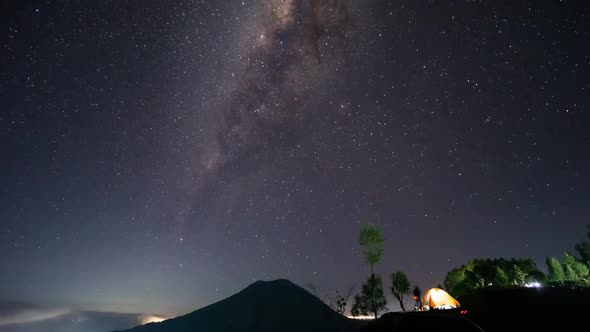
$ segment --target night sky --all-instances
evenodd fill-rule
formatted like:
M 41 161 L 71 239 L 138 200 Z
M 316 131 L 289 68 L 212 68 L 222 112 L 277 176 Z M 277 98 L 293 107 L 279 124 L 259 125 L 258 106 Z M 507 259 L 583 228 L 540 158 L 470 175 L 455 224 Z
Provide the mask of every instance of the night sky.
M 0 300 L 53 308 L 180 315 L 227 297 L 258 279 L 287 278 L 300 285 L 311 283 L 326 292 L 362 284 L 369 272 L 360 254 L 358 239 L 361 224 L 374 223 L 383 230 L 385 254 L 377 269 L 389 286 L 389 273 L 401 269 L 424 290 L 442 283 L 447 272 L 473 258 L 533 258 L 543 271 L 545 256 L 559 256 L 584 237 L 590 209 L 590 118 L 586 110 L 590 102 L 590 7 L 582 1 L 343 1 L 332 0 L 154 1 L 3 1 L 0 7 L 0 248 Z M 390 296 L 390 310 L 398 310 Z

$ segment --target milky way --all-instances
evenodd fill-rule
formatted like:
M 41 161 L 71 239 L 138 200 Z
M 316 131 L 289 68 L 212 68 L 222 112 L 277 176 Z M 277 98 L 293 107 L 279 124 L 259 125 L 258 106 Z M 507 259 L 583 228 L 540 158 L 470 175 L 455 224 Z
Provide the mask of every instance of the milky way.
M 261 15 L 262 29 L 250 39 L 251 46 L 244 55 L 240 55 L 243 67 L 237 78 L 237 86 L 223 106 L 213 115 L 217 122 L 212 143 L 212 151 L 205 155 L 202 162 L 206 170 L 197 181 L 204 181 L 236 163 L 246 162 L 250 159 L 268 158 L 293 144 L 297 138 L 297 128 L 305 125 L 312 113 L 318 113 L 311 100 L 316 98 L 314 89 L 326 89 L 336 78 L 333 74 L 342 69 L 346 61 L 346 46 L 353 37 L 351 19 L 345 2 L 323 0 L 310 2 L 294 1 L 270 1 L 264 4 L 264 10 Z

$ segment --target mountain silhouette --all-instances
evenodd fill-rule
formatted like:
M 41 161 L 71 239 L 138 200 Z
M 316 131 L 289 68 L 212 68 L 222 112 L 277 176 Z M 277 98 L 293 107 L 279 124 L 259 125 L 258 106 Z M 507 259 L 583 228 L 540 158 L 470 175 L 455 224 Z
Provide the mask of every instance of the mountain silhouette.
M 337 313 L 331 309 L 319 299 L 304 289 L 285 279 L 270 281 L 257 281 L 236 294 L 194 312 L 158 323 L 152 323 L 119 332 L 193 332 L 197 331 L 216 332 L 258 332 L 273 331 L 293 332 L 312 331 L 358 331 L 360 326 L 358 321 L 349 319 Z

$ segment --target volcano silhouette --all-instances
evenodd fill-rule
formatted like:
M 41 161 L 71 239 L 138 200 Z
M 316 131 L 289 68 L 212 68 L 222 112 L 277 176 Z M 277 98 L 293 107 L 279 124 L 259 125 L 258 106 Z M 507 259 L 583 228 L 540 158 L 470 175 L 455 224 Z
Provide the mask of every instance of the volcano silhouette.
M 349 319 L 337 313 L 331 309 L 319 299 L 304 289 L 285 279 L 270 281 L 257 281 L 236 294 L 194 312 L 158 323 L 152 323 L 119 332 L 232 332 L 250 332 L 281 331 L 285 332 L 322 331 L 358 331 L 360 327 L 358 321 Z

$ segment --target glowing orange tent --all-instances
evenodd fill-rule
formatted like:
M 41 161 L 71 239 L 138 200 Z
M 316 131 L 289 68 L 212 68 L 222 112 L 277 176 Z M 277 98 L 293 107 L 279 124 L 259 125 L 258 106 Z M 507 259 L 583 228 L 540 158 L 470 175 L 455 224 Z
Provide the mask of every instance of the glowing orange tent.
M 454 298 L 445 291 L 439 288 L 432 288 L 425 293 L 423 302 L 422 306 L 422 310 L 439 309 L 450 309 L 460 307 L 460 303 Z

